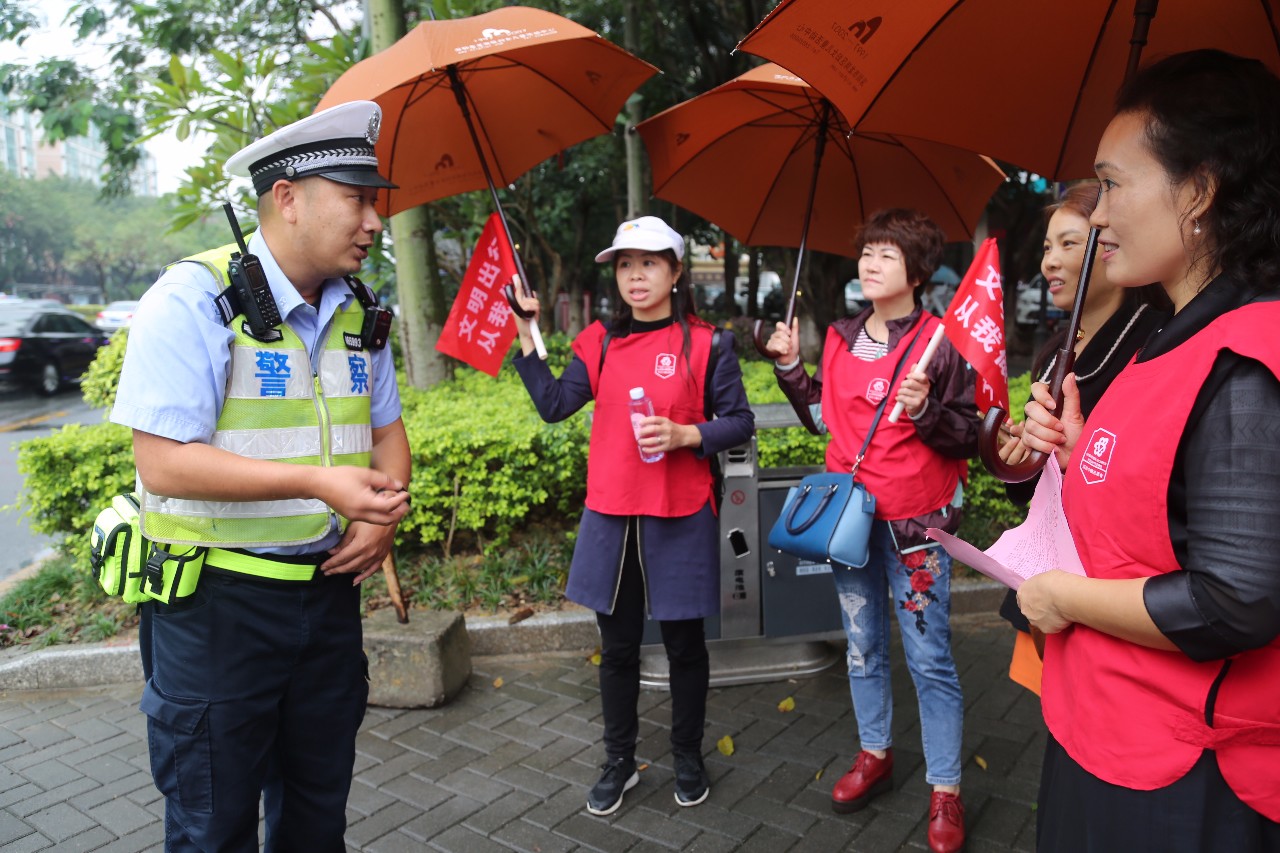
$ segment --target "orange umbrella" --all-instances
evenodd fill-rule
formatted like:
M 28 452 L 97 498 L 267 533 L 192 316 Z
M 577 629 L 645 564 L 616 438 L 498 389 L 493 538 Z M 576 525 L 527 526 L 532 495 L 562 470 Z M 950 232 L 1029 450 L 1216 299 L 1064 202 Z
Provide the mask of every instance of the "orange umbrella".
M 1218 48 L 1261 60 L 1280 73 L 1280 41 L 1275 22 L 1280 5 L 1276 0 L 1157 0 L 1130 0 L 1073 0 L 1068 4 L 1036 0 L 919 0 L 894 5 L 857 0 L 783 0 L 739 45 L 739 49 L 768 58 L 809 81 L 834 102 L 856 129 L 939 139 L 1062 180 L 1092 176 L 1097 143 L 1113 112 L 1114 95 L 1146 46 L 1146 56 L 1160 56 L 1197 48 Z
M 379 213 L 390 215 L 433 200 L 488 187 L 508 240 L 511 233 L 494 184 L 508 185 L 538 163 L 582 141 L 610 130 L 629 95 L 658 70 L 604 39 L 595 32 L 558 15 L 536 8 L 509 6 L 471 17 L 423 22 L 389 48 L 351 67 L 330 88 L 316 109 L 354 100 L 374 100 L 382 107 L 382 127 L 376 149 L 380 166 L 399 189 L 380 193 Z M 528 279 L 518 252 L 512 247 L 521 284 L 528 291 Z M 509 285 L 506 293 L 514 311 L 524 316 Z M 546 357 L 536 325 L 532 328 L 540 357 Z
M 376 147 L 380 165 L 401 189 L 387 191 L 379 203 L 382 215 L 390 215 L 430 201 L 496 185 L 506 186 L 537 164 L 582 141 L 611 130 L 628 96 L 658 70 L 584 27 L 558 15 L 535 8 L 510 6 L 472 17 L 423 22 L 390 47 L 352 66 L 328 90 L 317 109 L 352 100 L 375 100 L 383 110 L 381 134 Z
M 845 120 L 818 91 L 780 67 L 770 62 L 637 125 L 649 153 L 655 194 L 704 216 L 746 244 L 798 247 L 801 251 L 784 322 L 791 324 L 802 257 L 807 247 L 848 256 L 857 255 L 856 230 L 869 213 L 882 207 L 911 206 L 931 216 L 954 241 L 972 239 L 974 226 L 1004 174 L 990 159 L 941 143 L 883 134 L 852 134 Z

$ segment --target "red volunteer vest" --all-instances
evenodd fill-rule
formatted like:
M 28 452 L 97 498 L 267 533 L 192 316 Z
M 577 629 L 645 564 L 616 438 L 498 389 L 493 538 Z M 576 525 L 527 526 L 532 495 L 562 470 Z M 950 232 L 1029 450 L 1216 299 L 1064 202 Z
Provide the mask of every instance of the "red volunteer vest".
M 920 323 L 904 334 L 895 349 L 876 361 L 866 362 L 852 355 L 843 337 L 829 328 L 823 353 L 822 416 L 831 436 L 826 452 L 826 470 L 833 472 L 850 472 L 882 398 L 896 395 L 897 387 L 889 388 L 890 380 L 905 347 L 917 337 L 897 380 L 899 385 L 912 364 L 918 362 L 939 319 L 923 313 L 924 330 L 916 337 Z M 876 429 L 857 477 L 876 498 L 876 518 L 891 520 L 913 518 L 933 511 L 951 502 L 959 479 L 966 466 L 965 461 L 948 458 L 929 447 L 917 436 L 913 422 L 904 414 L 896 424 L 887 420 L 893 404 L 892 398 Z
M 703 389 L 710 350 L 712 328 L 691 317 L 691 356 L 689 362 L 684 360 L 682 331 L 679 323 L 654 331 L 611 338 L 601 375 L 600 355 L 606 327 L 597 321 L 575 338 L 572 349 L 587 367 L 595 399 L 589 451 L 586 506 L 597 512 L 613 515 L 688 516 L 700 511 L 713 496 L 709 459 L 698 459 L 690 447 L 668 452 L 660 462 L 646 463 L 641 460 L 630 421 L 629 390 L 641 385 L 653 402 L 654 413 L 685 425 L 705 422 Z
M 1234 657 L 1217 693 L 1212 728 L 1206 724 L 1206 704 L 1213 683 L 1223 669 L 1223 661 L 1195 662 L 1181 653 L 1149 649 L 1077 624 L 1046 639 L 1042 701 L 1047 726 L 1071 757 L 1099 779 L 1133 789 L 1150 790 L 1166 786 L 1182 777 L 1206 749 L 1214 749 L 1224 779 L 1241 799 L 1270 820 L 1280 820 L 1280 640 Z M 1148 577 L 1179 570 L 1169 536 L 1167 494 L 1174 459 L 1186 419 L 1219 351 L 1228 350 L 1259 361 L 1280 377 L 1280 343 L 1273 332 L 1280 324 L 1280 303 L 1260 303 L 1227 313 L 1177 348 L 1146 363 L 1127 365 L 1091 413 L 1064 477 L 1063 502 L 1087 575 L 1100 578 Z

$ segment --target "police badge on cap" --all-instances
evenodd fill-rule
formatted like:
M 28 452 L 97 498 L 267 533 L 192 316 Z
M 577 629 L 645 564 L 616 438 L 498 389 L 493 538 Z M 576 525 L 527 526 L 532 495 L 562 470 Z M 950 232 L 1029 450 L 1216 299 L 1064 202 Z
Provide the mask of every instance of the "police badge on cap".
M 258 196 L 267 193 L 278 179 L 292 180 L 318 175 L 341 183 L 391 189 L 398 187 L 379 174 L 374 146 L 377 142 L 381 120 L 381 108 L 372 101 L 356 101 L 335 106 L 290 124 L 251 144 L 228 159 L 225 170 L 232 175 L 251 178 Z

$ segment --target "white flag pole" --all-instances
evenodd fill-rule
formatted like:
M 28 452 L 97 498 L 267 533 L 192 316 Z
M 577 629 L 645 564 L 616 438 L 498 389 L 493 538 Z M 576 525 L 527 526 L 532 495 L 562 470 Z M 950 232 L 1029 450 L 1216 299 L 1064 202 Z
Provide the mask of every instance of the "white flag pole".
M 926 370 L 941 341 L 945 336 L 945 324 L 939 324 L 932 336 L 916 368 L 921 371 Z M 897 402 L 888 418 L 891 423 L 896 423 L 899 419 L 905 408 L 904 404 Z

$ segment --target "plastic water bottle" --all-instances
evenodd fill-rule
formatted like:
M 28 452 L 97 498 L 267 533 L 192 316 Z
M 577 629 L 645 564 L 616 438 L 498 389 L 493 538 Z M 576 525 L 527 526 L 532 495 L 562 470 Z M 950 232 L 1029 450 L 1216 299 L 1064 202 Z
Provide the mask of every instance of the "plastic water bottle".
M 654 415 L 654 408 L 643 387 L 631 388 L 629 393 L 630 399 L 629 404 L 630 420 L 642 460 L 647 463 L 656 462 L 664 458 L 665 453 L 661 451 L 654 453 L 646 452 L 644 448 L 639 446 L 640 432 L 643 419 Z

